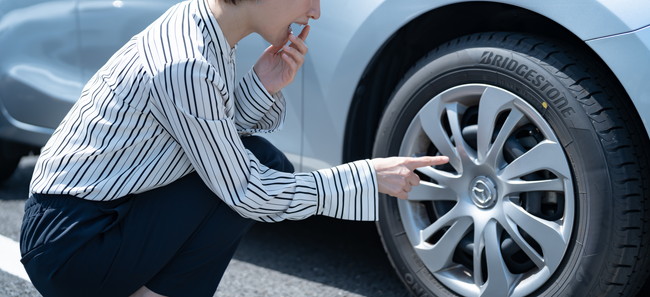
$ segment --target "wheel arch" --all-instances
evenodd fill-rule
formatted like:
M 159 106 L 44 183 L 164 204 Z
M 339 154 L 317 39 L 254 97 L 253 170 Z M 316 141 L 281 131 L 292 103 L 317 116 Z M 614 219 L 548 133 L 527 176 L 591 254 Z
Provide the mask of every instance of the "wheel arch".
M 531 10 L 507 4 L 491 2 L 463 2 L 436 8 L 420 15 L 408 22 L 388 38 L 374 55 L 364 70 L 354 91 L 346 119 L 342 160 L 346 162 L 371 157 L 377 128 L 383 113 L 395 88 L 415 63 L 436 47 L 455 38 L 469 34 L 492 31 L 505 31 L 532 34 L 561 41 L 586 55 L 611 77 L 616 78 L 616 84 L 624 91 L 621 83 L 615 74 L 603 61 L 598 54 L 579 37 L 557 22 Z M 631 99 L 627 96 L 623 99 L 632 104 Z M 639 113 L 635 111 L 637 118 L 641 123 Z M 433 29 L 436 34 L 431 34 Z

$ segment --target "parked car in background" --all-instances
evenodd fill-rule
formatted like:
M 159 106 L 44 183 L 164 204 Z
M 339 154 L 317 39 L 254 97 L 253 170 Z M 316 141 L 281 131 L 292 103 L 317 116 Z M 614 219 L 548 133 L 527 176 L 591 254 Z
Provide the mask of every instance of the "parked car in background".
M 284 130 L 267 136 L 288 155 L 300 171 L 314 170 L 364 158 L 391 156 L 448 155 L 450 164 L 417 170 L 423 182 L 404 200 L 381 198 L 379 233 L 396 272 L 414 296 L 634 296 L 647 280 L 650 262 L 650 1 L 562 0 L 533 1 L 513 0 L 468 1 L 448 0 L 322 0 L 322 16 L 313 26 L 308 42 L 310 50 L 304 66 L 294 83 L 284 90 L 289 106 Z M 122 44 L 177 1 L 165 0 L 33 0 L 0 2 L 0 178 L 7 179 L 22 155 L 38 151 L 79 95 L 85 82 Z M 260 37 L 250 36 L 238 45 L 238 73 L 244 74 L 267 45 Z

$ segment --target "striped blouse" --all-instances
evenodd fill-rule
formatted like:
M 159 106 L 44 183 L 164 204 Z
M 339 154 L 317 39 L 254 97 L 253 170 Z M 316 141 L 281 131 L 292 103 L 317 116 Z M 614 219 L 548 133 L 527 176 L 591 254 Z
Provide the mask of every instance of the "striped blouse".
M 236 85 L 234 49 L 229 45 L 204 0 L 192 0 L 177 4 L 121 48 L 90 80 L 83 90 L 79 100 L 66 116 L 43 149 L 35 168 L 30 187 L 32 193 L 70 195 L 89 200 L 111 200 L 163 186 L 195 171 L 216 195 L 242 216 L 261 221 L 272 222 L 288 219 L 303 219 L 315 214 L 350 220 L 377 220 L 377 187 L 374 170 L 367 159 L 309 173 L 283 173 L 268 168 L 259 162 L 251 152 L 245 149 L 240 139 L 240 135 L 274 131 L 280 128 L 285 116 L 285 100 L 281 93 L 269 95 L 252 69 Z

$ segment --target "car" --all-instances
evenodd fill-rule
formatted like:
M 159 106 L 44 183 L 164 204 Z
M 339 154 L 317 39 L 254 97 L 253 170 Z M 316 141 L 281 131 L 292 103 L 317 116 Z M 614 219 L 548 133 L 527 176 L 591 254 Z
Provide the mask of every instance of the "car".
M 307 59 L 295 81 L 283 91 L 289 103 L 284 130 L 267 136 L 288 155 L 299 171 L 314 170 L 364 158 L 396 156 L 449 155 L 450 164 L 416 169 L 421 181 L 404 201 L 380 196 L 378 230 L 388 256 L 401 280 L 414 296 L 635 296 L 646 282 L 650 265 L 650 55 L 650 1 L 562 0 L 533 1 L 513 0 L 462 1 L 458 0 L 322 0 L 322 19 L 312 22 Z M 0 1 L 0 168 L 3 179 L 8 178 L 22 155 L 38 152 L 80 93 L 85 81 L 125 42 L 177 0 Z M 238 43 L 238 73 L 244 74 L 267 45 L 259 36 L 250 36 Z

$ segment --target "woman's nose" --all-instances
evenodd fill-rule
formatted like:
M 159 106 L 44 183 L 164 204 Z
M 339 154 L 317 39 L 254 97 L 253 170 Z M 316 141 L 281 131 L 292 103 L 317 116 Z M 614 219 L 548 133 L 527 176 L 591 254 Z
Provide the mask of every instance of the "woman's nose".
M 312 4 L 308 17 L 313 18 L 311 19 L 317 20 L 320 16 L 320 0 L 312 0 Z

